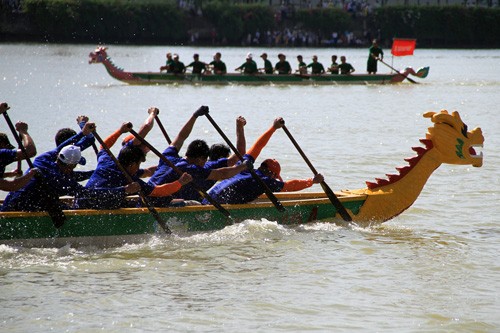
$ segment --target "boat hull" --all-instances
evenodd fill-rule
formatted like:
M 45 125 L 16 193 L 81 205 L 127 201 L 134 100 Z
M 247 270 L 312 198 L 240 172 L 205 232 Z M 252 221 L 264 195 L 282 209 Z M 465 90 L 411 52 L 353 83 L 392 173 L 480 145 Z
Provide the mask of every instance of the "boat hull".
M 150 237 L 165 234 L 146 208 L 125 208 L 114 210 L 79 210 L 65 211 L 67 219 L 63 226 L 56 229 L 47 213 L 43 212 L 10 212 L 0 214 L 0 244 L 31 247 L 36 246 L 92 245 L 99 246 L 113 246 L 121 244 L 142 241 Z M 265 219 L 285 225 L 294 225 L 318 221 L 341 222 L 342 220 L 335 217 L 337 212 L 327 197 L 322 193 L 305 193 L 285 196 L 278 196 L 286 210 L 282 214 L 266 199 L 262 198 L 251 204 L 231 205 L 222 205 L 231 213 L 231 219 L 227 218 L 212 206 L 192 206 L 176 208 L 157 208 L 158 212 L 161 217 L 175 233 L 183 233 L 197 231 L 219 230 L 229 225 L 251 219 L 256 220 Z M 341 198 L 342 203 L 353 215 L 357 213 L 365 200 L 366 196 L 346 196 Z
M 384 84 L 397 83 L 403 81 L 405 77 L 399 74 L 388 74 L 366 75 L 362 74 L 340 75 L 333 75 L 329 74 L 321 75 L 267 75 L 263 74 L 255 75 L 231 74 L 221 75 L 177 74 L 170 74 L 154 72 L 146 72 L 142 73 L 130 73 L 131 75 L 123 78 L 115 77 L 117 79 L 124 82 L 137 85 L 166 84 L 213 84 L 217 85 L 232 84 L 257 85 L 268 84 L 283 84 L 288 85 L 292 84 L 305 85 L 326 85 L 359 84 Z

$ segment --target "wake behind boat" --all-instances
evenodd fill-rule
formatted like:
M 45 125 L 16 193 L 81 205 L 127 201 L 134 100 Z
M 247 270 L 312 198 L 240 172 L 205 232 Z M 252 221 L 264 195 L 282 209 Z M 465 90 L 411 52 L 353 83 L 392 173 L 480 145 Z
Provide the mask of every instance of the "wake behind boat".
M 320 75 L 304 74 L 291 74 L 287 75 L 269 74 L 262 74 L 248 75 L 236 73 L 230 73 L 222 75 L 212 74 L 177 74 L 157 72 L 128 72 L 116 66 L 106 52 L 107 48 L 103 47 L 99 47 L 89 54 L 89 64 L 102 63 L 110 75 L 117 80 L 134 85 L 178 84 L 235 84 L 252 85 L 275 84 L 324 85 L 351 84 L 384 84 L 401 83 L 410 75 L 421 78 L 425 78 L 428 74 L 429 68 L 425 67 L 415 71 L 410 67 L 406 68 L 403 72 L 399 72 L 390 74 L 377 74 L 373 75 L 363 74 L 337 75 L 327 74 Z
M 483 160 L 482 153 L 477 154 L 473 147 L 483 145 L 484 139 L 480 127 L 469 131 L 457 112 L 442 111 L 438 113 L 428 112 L 423 115 L 432 121 L 433 126 L 428 128 L 425 139 L 420 140 L 425 146 L 412 148 L 418 155 L 405 159 L 410 165 L 398 168 L 398 174 L 388 174 L 386 179 L 376 178 L 375 182 L 367 182 L 367 188 L 356 190 L 346 190 L 335 193 L 338 199 L 348 212 L 355 224 L 363 226 L 384 222 L 398 216 L 414 203 L 431 174 L 442 164 L 469 165 L 481 168 Z M 144 239 L 156 235 L 164 234 L 158 224 L 146 208 L 124 208 L 113 210 L 64 210 L 68 220 L 57 229 L 47 212 L 12 212 L 0 213 L 0 244 L 31 246 L 91 245 L 110 246 Z M 283 212 L 277 210 L 274 204 L 263 196 L 251 203 L 234 205 L 222 205 L 230 214 L 229 219 L 212 205 L 201 205 L 178 208 L 157 208 L 158 213 L 167 224 L 175 231 L 204 231 L 221 229 L 228 225 L 250 219 L 266 219 L 286 225 L 295 225 L 319 221 L 343 223 L 336 208 L 325 193 L 275 193 L 285 208 Z

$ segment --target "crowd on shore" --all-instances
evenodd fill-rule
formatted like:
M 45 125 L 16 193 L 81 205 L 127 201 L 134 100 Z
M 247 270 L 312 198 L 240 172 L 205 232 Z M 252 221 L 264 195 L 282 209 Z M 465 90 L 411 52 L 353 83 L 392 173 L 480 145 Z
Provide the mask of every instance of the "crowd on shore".
M 162 130 L 158 107 L 152 107 L 147 110 L 147 116 L 137 133 L 128 122 L 117 125 L 117 129 L 103 140 L 97 133 L 97 125 L 85 116 L 77 116 L 78 131 L 69 127 L 61 129 L 55 135 L 55 147 L 51 150 L 37 155 L 36 145 L 29 133 L 27 124 L 23 122 L 12 124 L 8 116 L 9 104 L 0 102 L 0 114 L 4 115 L 19 148 L 11 144 L 7 134 L 0 132 L 0 190 L 9 191 L 0 211 L 51 211 L 55 207 L 59 209 L 112 209 L 143 206 L 168 207 L 220 203 L 246 203 L 252 201 L 265 192 L 264 187 L 254 177 L 259 178 L 271 192 L 299 191 L 325 180 L 321 174 L 306 179 L 282 180 L 280 163 L 274 158 L 265 159 L 254 169 L 256 160 L 275 132 L 284 126 L 284 119 L 275 118 L 271 125 L 254 143 L 250 148 L 246 147 L 245 131 L 246 119 L 240 115 L 236 119 L 236 144 L 232 155 L 228 144 L 217 143 L 210 146 L 202 139 L 195 139 L 188 145 L 184 155 L 180 155 L 180 151 L 191 132 L 198 118 L 210 115 L 208 106 L 199 107 L 181 127 L 179 132 L 161 154 L 147 142 L 145 137 L 153 128 L 156 121 Z M 91 147 L 95 150 L 97 163 L 95 170 L 74 170 L 79 165 L 87 165 L 80 152 Z M 8 165 L 26 159 L 30 168 L 23 174 L 19 167 L 11 172 L 4 171 Z M 159 156 L 158 163 L 145 167 L 141 166 L 150 150 Z M 116 158 L 111 149 L 122 135 L 127 135 L 122 139 Z M 73 196 L 71 203 L 58 201 L 60 196 Z M 134 194 L 139 194 L 140 200 L 129 198 Z M 94 144 L 97 139 L 100 149 Z

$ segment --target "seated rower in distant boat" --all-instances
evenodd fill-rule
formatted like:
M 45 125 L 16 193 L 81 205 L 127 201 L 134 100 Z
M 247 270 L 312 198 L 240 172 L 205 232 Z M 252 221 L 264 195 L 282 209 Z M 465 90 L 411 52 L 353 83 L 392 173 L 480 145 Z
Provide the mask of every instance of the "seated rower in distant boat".
M 338 67 L 342 75 L 349 75 L 355 71 L 354 67 L 349 63 L 346 62 L 346 58 L 345 56 L 341 56 L 340 61 L 341 59 L 341 63 Z
M 82 137 L 91 135 L 95 127 L 94 123 L 87 122 L 81 132 L 54 149 L 41 155 L 34 159 L 33 164 L 39 171 L 43 178 L 39 177 L 33 177 L 26 186 L 16 191 L 9 193 L 6 198 L 2 207 L 2 211 L 47 211 L 52 204 L 48 200 L 46 185 L 50 187 L 58 197 L 67 195 L 74 196 L 85 196 L 98 198 L 103 201 L 105 197 L 122 195 L 138 192 L 139 186 L 136 182 L 122 187 L 95 189 L 88 189 L 79 184 L 74 170 L 77 165 L 83 163 L 80 147 L 72 144 L 78 142 Z
M 277 73 L 280 74 L 290 74 L 291 72 L 291 67 L 288 61 L 286 61 L 286 57 L 284 54 L 280 53 L 281 54 L 278 54 L 279 61 L 275 64 L 275 71 L 279 72 Z
M 186 70 L 184 63 L 179 60 L 179 56 L 178 54 L 174 54 L 173 57 L 173 62 L 171 66 L 172 72 L 172 73 L 177 74 L 184 74 Z
M 262 53 L 260 57 L 263 59 L 264 63 L 264 68 L 258 69 L 264 72 L 266 74 L 273 74 L 274 72 L 274 70 L 272 64 L 268 59 L 268 57 L 267 53 Z
M 298 65 L 298 69 L 295 71 L 302 75 L 307 74 L 307 66 L 303 60 L 302 54 L 297 56 Z
M 157 186 L 147 183 L 140 179 L 146 176 L 151 176 L 156 167 L 144 170 L 140 168 L 140 164 L 145 161 L 146 152 L 147 148 L 140 144 L 142 143 L 131 134 L 123 140 L 123 144 L 117 158 L 120 163 L 127 171 L 134 181 L 140 185 L 140 188 L 144 194 L 153 197 L 162 197 L 169 196 L 180 189 L 184 185 L 191 181 L 190 175 L 185 174 L 177 181 L 165 185 Z M 106 150 L 101 147 L 101 149 L 98 154 L 98 162 L 96 170 L 90 178 L 86 185 L 87 188 L 96 188 L 124 186 L 128 183 L 127 179 L 120 170 Z M 76 203 L 77 208 L 108 209 L 114 209 L 118 208 L 136 206 L 138 202 L 129 203 L 124 195 L 119 194 L 114 196 L 110 196 L 104 199 L 91 197 L 79 197 Z M 138 133 L 143 139 L 153 126 L 153 121 L 159 110 L 156 108 L 150 108 L 148 111 L 149 115 Z M 112 147 L 120 136 L 130 130 L 129 123 L 123 123 L 119 129 L 105 139 L 104 142 L 108 148 Z
M 203 62 L 199 61 L 199 54 L 195 54 L 194 53 L 193 58 L 195 60 L 185 67 L 187 68 L 192 67 L 192 74 L 202 74 L 205 72 L 207 64 Z
M 213 69 L 213 73 L 219 75 L 223 75 L 227 73 L 226 65 L 225 64 L 221 59 L 221 54 L 222 53 L 218 52 L 214 55 L 213 59 L 215 59 L 208 65 L 211 66 Z
M 160 67 L 160 71 L 166 70 L 167 73 L 172 73 L 172 66 L 173 62 L 172 55 L 171 53 L 167 53 L 166 56 L 166 65 Z
M 331 57 L 332 63 L 330 67 L 329 66 L 328 71 L 335 75 L 339 74 L 339 64 L 337 62 L 337 55 L 332 55 Z
M 10 142 L 7 135 L 4 133 L 0 133 L 0 178 L 19 176 L 22 172 L 22 170 L 15 170 L 11 172 L 5 172 L 6 166 L 16 161 L 20 161 L 24 159 L 32 157 L 36 155 L 36 147 L 34 142 L 28 131 L 28 125 L 23 122 L 17 122 L 14 127 L 18 132 L 24 148 L 28 156 L 26 157 L 21 149 L 16 149 Z M 4 113 L 10 108 L 7 103 L 0 103 L 0 114 Z
M 235 71 L 239 71 L 237 70 L 243 71 L 244 74 L 251 75 L 257 74 L 259 73 L 257 65 L 253 59 L 252 60 L 253 57 L 251 53 L 248 53 L 246 59 L 245 63 L 235 69 Z
M 308 66 L 307 64 L 307 68 L 311 68 L 311 74 L 318 75 L 324 74 L 325 72 L 324 67 L 319 61 L 318 63 L 318 59 L 316 55 L 315 54 L 312 58 L 312 64 L 311 62 Z
M 240 164 L 229 167 L 225 167 L 214 169 L 208 169 L 204 168 L 208 158 L 209 152 L 209 148 L 205 141 L 201 140 L 195 140 L 190 143 L 183 159 L 179 154 L 180 149 L 192 130 L 197 118 L 204 115 L 208 114 L 209 110 L 207 106 L 202 106 L 196 111 L 183 127 L 177 136 L 163 152 L 162 154 L 178 168 L 184 172 L 188 173 L 193 177 L 193 181 L 200 186 L 207 181 L 213 180 L 215 181 L 229 178 L 247 168 L 246 164 Z M 179 178 L 178 174 L 166 163 L 160 159 L 158 168 L 154 175 L 150 178 L 150 182 L 157 185 L 172 182 Z M 202 198 L 199 192 L 193 186 L 186 186 L 172 196 L 175 198 L 188 200 L 187 204 L 199 204 Z M 156 206 L 167 206 L 171 204 L 169 200 L 158 199 L 151 202 Z
M 214 200 L 220 203 L 235 204 L 241 204 L 250 202 L 258 198 L 264 191 L 263 187 L 253 177 L 249 171 L 244 171 L 215 185 L 208 193 Z M 256 173 L 273 192 L 281 192 L 300 191 L 324 180 L 322 175 L 318 174 L 313 178 L 298 180 L 291 180 L 284 182 L 280 175 L 281 167 L 277 160 L 273 159 L 266 159 L 261 164 Z M 283 118 L 276 118 L 273 123 L 273 126 L 260 136 L 244 157 L 245 161 L 248 161 L 253 164 L 275 131 L 283 126 Z M 205 199 L 202 204 L 208 203 Z

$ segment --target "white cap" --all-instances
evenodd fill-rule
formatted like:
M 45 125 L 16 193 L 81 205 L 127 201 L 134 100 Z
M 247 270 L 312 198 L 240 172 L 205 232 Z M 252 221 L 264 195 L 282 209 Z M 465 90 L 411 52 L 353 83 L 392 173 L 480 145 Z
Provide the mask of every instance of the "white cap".
M 85 164 L 85 160 L 81 157 L 81 151 L 80 147 L 73 145 L 68 145 L 61 149 L 61 150 L 58 155 L 58 159 L 64 163 L 69 165 L 72 164 Z
M 249 58 L 253 58 L 253 57 L 252 53 L 247 53 L 247 56 L 245 57 Z

